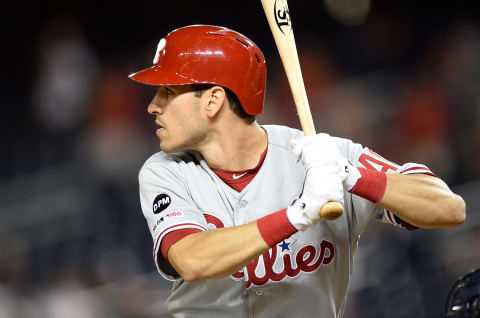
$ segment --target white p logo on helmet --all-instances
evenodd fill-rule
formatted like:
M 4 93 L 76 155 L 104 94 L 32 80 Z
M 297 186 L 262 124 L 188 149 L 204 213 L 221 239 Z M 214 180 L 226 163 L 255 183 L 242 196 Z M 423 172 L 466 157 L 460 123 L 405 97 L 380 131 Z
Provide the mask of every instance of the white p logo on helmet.
M 166 44 L 166 42 L 165 38 L 162 38 L 159 42 L 157 46 L 156 52 L 155 56 L 153 60 L 153 64 L 157 64 L 159 60 L 160 55 L 160 51 L 163 50 Z

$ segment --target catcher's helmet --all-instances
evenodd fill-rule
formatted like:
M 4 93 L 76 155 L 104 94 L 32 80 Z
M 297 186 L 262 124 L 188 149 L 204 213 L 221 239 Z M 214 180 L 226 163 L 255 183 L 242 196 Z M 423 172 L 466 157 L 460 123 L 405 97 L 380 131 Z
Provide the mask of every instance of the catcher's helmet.
M 128 75 L 131 79 L 143 83 L 156 86 L 192 84 L 213 84 L 228 88 L 237 96 L 245 112 L 251 115 L 261 114 L 264 102 L 266 79 L 266 64 L 263 54 L 254 42 L 238 32 L 222 27 L 206 25 L 193 25 L 177 29 L 169 33 L 165 39 L 160 40 L 154 60 L 154 66 L 150 68 Z
M 477 269 L 459 278 L 452 287 L 447 300 L 446 311 L 447 316 L 460 317 L 480 317 L 480 269 Z

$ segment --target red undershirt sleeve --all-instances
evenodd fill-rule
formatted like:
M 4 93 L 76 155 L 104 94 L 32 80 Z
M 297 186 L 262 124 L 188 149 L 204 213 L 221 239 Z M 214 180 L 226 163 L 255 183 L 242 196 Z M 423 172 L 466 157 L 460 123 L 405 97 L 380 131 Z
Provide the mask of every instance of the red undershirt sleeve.
M 179 229 L 171 232 L 165 235 L 162 240 L 160 249 L 163 256 L 167 261 L 168 259 L 168 251 L 170 247 L 184 237 L 194 233 L 201 232 L 201 230 L 193 228 L 185 228 L 183 229 Z

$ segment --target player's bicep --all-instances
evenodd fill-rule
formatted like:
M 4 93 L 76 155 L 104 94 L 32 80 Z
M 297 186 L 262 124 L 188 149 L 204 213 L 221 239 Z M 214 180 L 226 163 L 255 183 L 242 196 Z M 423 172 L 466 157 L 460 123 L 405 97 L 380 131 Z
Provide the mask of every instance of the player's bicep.
M 182 239 L 187 236 L 202 231 L 194 228 L 185 228 L 170 232 L 163 237 L 160 244 L 160 252 L 156 256 L 158 265 L 166 275 L 176 278 L 179 278 L 180 276 L 177 271 L 173 267 L 168 255 L 169 251 L 174 248 L 176 243 Z
M 139 174 L 139 179 L 140 199 L 143 212 L 153 239 L 153 257 L 160 274 L 168 279 L 174 279 L 176 278 L 167 261 L 162 255 L 161 249 L 163 245 L 163 239 L 168 235 L 177 231 L 189 230 L 198 231 L 207 231 L 207 225 L 206 219 L 190 197 L 186 187 L 178 176 L 173 172 L 160 166 L 142 168 Z

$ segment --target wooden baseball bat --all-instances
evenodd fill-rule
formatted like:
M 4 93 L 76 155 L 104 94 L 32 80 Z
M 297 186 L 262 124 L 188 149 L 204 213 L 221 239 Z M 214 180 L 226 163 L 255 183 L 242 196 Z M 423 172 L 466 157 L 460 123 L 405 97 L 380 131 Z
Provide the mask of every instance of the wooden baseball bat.
M 311 136 L 316 134 L 303 80 L 297 52 L 288 6 L 287 0 L 261 0 L 267 19 L 284 67 L 292 93 L 299 117 L 302 128 L 306 136 Z M 322 218 L 330 220 L 336 219 L 342 215 L 343 211 L 343 207 L 339 202 L 329 201 L 322 208 L 320 214 Z

